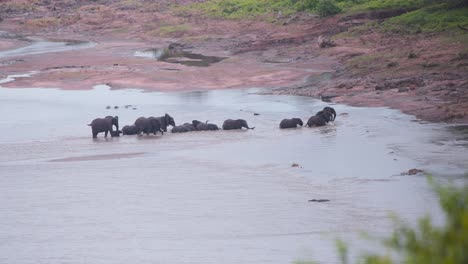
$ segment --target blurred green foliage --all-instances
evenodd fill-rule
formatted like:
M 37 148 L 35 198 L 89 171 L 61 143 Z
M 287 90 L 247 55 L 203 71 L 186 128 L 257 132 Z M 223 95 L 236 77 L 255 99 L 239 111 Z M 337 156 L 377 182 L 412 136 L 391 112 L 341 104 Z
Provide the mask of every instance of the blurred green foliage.
M 463 264 L 468 263 L 468 184 L 461 186 L 455 186 L 453 185 L 445 186 L 437 184 L 430 180 L 439 198 L 439 203 L 445 215 L 445 223 L 442 227 L 433 225 L 429 217 L 427 216 L 419 220 L 418 225 L 414 227 L 396 220 L 396 227 L 391 237 L 383 241 L 383 245 L 388 249 L 387 254 L 370 254 L 364 255 L 358 259 L 357 263 L 368 264 L 395 264 L 399 263 L 414 264 Z M 348 264 L 348 250 L 346 244 L 341 241 L 337 241 L 337 249 L 341 264 Z M 297 262 L 300 263 L 316 263 L 314 262 Z

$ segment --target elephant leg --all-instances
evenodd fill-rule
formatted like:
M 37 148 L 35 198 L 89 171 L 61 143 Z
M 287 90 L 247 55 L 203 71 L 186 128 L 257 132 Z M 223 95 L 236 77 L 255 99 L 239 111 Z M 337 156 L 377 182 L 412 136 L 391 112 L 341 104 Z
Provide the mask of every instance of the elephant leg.
M 94 132 L 92 133 L 93 137 L 93 138 L 97 138 L 97 134 L 99 133 Z
M 105 138 L 107 138 L 108 132 L 108 130 L 106 130 L 105 133 Z

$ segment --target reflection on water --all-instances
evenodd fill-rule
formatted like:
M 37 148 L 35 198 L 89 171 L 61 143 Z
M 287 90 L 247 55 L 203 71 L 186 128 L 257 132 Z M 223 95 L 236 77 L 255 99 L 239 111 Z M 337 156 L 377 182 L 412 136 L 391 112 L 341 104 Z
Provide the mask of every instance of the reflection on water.
M 155 48 L 149 49 L 143 51 L 139 51 L 135 52 L 135 56 L 156 59 L 160 61 L 172 63 L 176 63 L 181 64 L 187 66 L 206 67 L 210 66 L 215 63 L 219 62 L 227 58 L 224 57 L 207 56 L 180 50 L 172 49 L 160 49 Z
M 0 120 L 0 189 L 0 233 L 0 263 L 17 263 L 43 262 L 52 263 L 81 263 L 86 259 L 105 264 L 118 262 L 139 263 L 266 263 L 285 263 L 312 258 L 323 263 L 337 263 L 333 242 L 337 236 L 350 240 L 355 247 L 368 249 L 373 247 L 355 238 L 363 230 L 376 235 L 386 235 L 391 226 L 387 213 L 392 212 L 411 222 L 428 212 L 440 223 L 442 215 L 437 208 L 437 201 L 424 177 L 400 176 L 401 172 L 414 168 L 423 169 L 436 175 L 460 174 L 467 170 L 466 148 L 447 141 L 440 145 L 431 143 L 454 136 L 444 125 L 411 123 L 413 118 L 394 110 L 379 108 L 372 109 L 333 105 L 339 114 L 333 124 L 318 128 L 278 129 L 279 121 L 284 118 L 299 117 L 305 120 L 328 104 L 307 97 L 258 95 L 259 89 L 178 93 L 144 92 L 137 90 L 112 90 L 106 86 L 99 86 L 90 91 L 69 91 L 50 89 L 0 89 L 0 112 L 5 113 Z M 131 124 L 140 116 L 160 116 L 168 112 L 178 125 L 196 119 L 220 125 L 227 118 L 244 118 L 255 130 L 237 131 L 194 132 L 153 136 L 125 136 L 93 140 L 88 123 L 97 117 L 118 115 L 120 126 Z M 312 203 L 307 201 L 316 198 L 331 200 L 326 203 Z M 138 105 L 137 110 L 127 109 L 124 105 Z M 106 105 L 122 107 L 106 109 Z

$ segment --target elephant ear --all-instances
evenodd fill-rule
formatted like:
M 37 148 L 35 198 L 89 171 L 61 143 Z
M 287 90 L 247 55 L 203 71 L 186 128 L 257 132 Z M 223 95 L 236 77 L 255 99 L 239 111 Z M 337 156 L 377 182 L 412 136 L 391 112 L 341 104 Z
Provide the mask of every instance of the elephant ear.
M 166 126 L 169 124 L 170 120 L 169 116 L 166 112 L 165 117 L 165 122 Z
M 119 119 L 118 116 L 113 117 L 117 120 Z

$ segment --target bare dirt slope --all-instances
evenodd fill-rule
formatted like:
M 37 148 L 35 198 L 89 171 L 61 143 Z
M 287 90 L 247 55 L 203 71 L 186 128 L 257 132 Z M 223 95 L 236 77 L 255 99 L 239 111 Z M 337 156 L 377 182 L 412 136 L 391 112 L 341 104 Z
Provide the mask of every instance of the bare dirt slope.
M 105 83 L 114 88 L 137 88 L 168 91 L 252 87 L 269 87 L 276 88 L 274 92 L 321 97 L 325 100 L 363 106 L 385 106 L 397 108 L 426 120 L 461 122 L 468 122 L 468 58 L 459 55 L 461 50 L 466 49 L 466 43 L 455 41 L 442 34 L 403 36 L 379 33 L 371 29 L 354 31 L 355 26 L 373 20 L 379 20 L 379 16 L 358 16 L 350 17 L 338 16 L 322 19 L 306 14 L 275 17 L 273 22 L 251 21 L 229 21 L 179 13 L 169 6 L 173 4 L 185 4 L 196 1 L 122 1 L 115 0 L 96 1 L 72 1 L 23 0 L 2 2 L 0 29 L 19 36 L 0 39 L 0 50 L 28 44 L 21 36 L 39 36 L 50 39 L 72 39 L 93 41 L 99 43 L 95 47 L 78 51 L 42 54 L 19 59 L 11 58 L 0 58 L 0 74 L 5 75 L 36 70 L 40 72 L 29 78 L 21 78 L 7 87 L 55 87 L 67 89 L 90 89 L 93 85 Z M 135 52 L 151 48 L 165 48 L 172 43 L 178 43 L 181 49 L 205 55 L 225 57 L 222 61 L 207 67 L 195 67 L 143 58 L 135 57 Z M 318 48 L 317 39 L 320 35 L 331 36 L 338 46 L 324 49 Z

